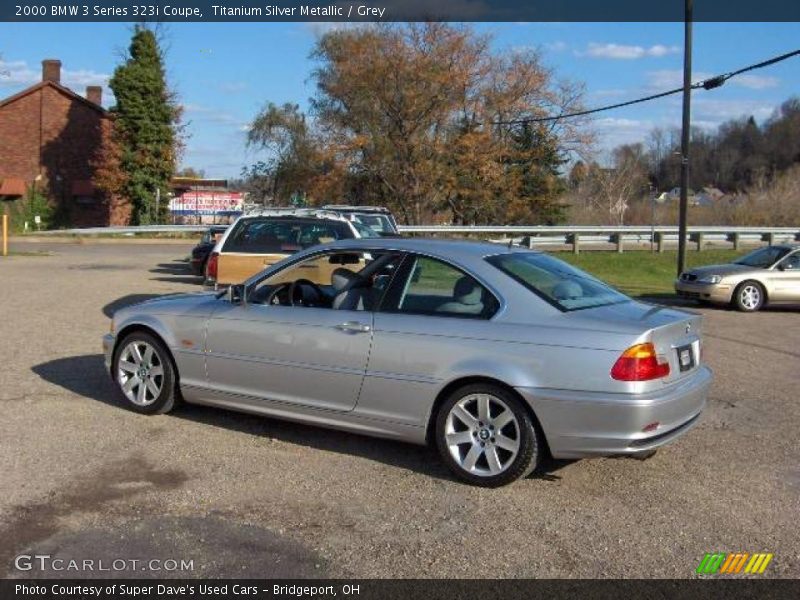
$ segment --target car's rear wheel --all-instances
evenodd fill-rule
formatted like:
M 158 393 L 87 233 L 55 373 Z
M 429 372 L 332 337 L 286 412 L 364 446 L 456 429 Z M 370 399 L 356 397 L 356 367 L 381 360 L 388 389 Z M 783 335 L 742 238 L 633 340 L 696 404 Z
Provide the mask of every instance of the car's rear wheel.
M 441 458 L 457 477 L 472 484 L 487 487 L 496 487 L 508 484 L 526 475 L 535 469 L 538 464 L 543 451 L 542 437 L 538 428 L 521 402 L 515 395 L 499 386 L 484 384 L 471 384 L 454 391 L 441 406 L 436 421 L 436 441 Z
M 129 408 L 143 414 L 156 414 L 169 412 L 175 404 L 175 372 L 170 355 L 161 341 L 149 333 L 136 331 L 126 336 L 117 347 L 114 357 L 112 372 L 117 387 Z
M 762 308 L 765 302 L 765 292 L 763 287 L 757 281 L 745 281 L 736 288 L 733 299 L 734 306 L 739 310 L 745 312 L 754 312 Z

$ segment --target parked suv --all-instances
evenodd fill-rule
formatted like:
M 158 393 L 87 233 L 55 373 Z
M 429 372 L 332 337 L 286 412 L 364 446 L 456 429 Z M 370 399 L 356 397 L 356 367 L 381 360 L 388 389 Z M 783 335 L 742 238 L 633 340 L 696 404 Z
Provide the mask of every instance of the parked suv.
M 397 224 L 393 214 L 387 208 L 374 206 L 327 205 L 321 208 L 332 211 L 342 215 L 353 221 L 369 227 L 382 236 L 386 236 L 390 237 L 399 235 Z
M 212 251 L 206 269 L 206 283 L 216 287 L 239 283 L 289 255 L 317 244 L 346 239 L 379 237 L 375 231 L 357 221 L 353 221 L 338 213 L 319 209 L 272 209 L 259 210 L 243 215 L 229 227 Z

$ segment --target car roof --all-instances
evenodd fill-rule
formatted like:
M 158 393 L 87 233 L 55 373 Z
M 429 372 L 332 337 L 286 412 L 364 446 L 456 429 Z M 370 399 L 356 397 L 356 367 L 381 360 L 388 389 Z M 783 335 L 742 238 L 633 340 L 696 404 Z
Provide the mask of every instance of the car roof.
M 372 238 L 341 240 L 315 247 L 318 249 L 322 247 L 334 249 L 340 248 L 344 249 L 355 248 L 396 250 L 452 257 L 457 256 L 475 258 L 482 258 L 488 256 L 513 252 L 536 252 L 525 248 L 506 244 L 460 239 L 414 238 L 389 237 L 385 238 Z

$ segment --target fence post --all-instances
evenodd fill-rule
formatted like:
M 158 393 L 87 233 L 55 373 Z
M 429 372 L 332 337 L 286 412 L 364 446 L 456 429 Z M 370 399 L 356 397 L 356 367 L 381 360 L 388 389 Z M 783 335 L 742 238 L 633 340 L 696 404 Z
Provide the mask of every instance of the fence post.
M 2 216 L 2 254 L 4 257 L 8 255 L 8 215 L 4 212 Z
M 623 234 L 621 233 L 617 233 L 616 236 L 616 249 L 618 253 L 623 253 L 624 249 L 623 238 Z
M 774 245 L 775 239 L 775 234 L 774 232 L 770 232 L 768 233 L 767 234 L 767 239 L 768 243 L 770 246 Z
M 697 239 L 696 237 L 697 243 L 697 252 L 702 251 L 703 247 L 704 239 L 704 234 L 702 233 L 697 233 Z
M 736 231 L 733 235 L 733 244 L 734 250 L 739 251 L 740 247 L 740 233 Z
M 664 251 L 664 234 L 661 232 L 656 232 L 657 250 L 658 253 L 663 253 Z
M 577 255 L 580 251 L 580 234 L 578 233 L 573 233 L 572 237 L 573 253 Z

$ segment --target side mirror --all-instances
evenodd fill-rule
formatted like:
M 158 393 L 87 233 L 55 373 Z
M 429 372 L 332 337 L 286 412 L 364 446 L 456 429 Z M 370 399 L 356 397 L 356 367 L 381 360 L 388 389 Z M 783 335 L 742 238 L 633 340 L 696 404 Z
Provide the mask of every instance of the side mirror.
M 226 291 L 226 299 L 229 303 L 234 304 L 239 304 L 246 305 L 245 292 L 245 286 L 242 284 L 233 284 L 228 287 Z

